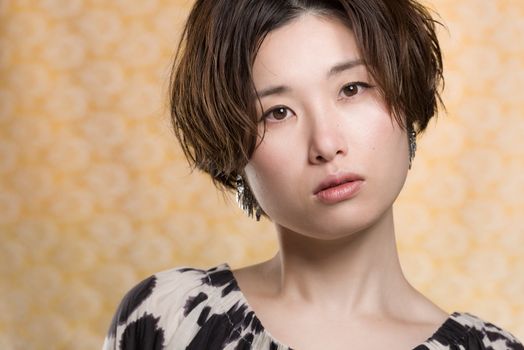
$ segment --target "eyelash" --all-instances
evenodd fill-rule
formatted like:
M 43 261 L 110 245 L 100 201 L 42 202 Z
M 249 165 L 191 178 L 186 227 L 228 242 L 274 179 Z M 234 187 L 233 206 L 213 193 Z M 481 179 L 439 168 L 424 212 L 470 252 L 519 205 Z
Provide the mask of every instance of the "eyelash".
M 343 94 L 344 89 L 351 87 L 356 87 L 357 91 L 354 95 L 348 96 L 342 96 L 341 99 L 350 99 L 357 94 L 363 89 L 373 88 L 373 86 L 365 82 L 359 81 L 355 82 L 352 82 L 345 85 L 340 89 L 340 94 Z M 270 119 L 274 122 L 280 122 L 286 119 L 289 112 L 294 113 L 291 109 L 286 106 L 282 105 L 278 105 L 270 109 L 262 115 L 261 120 L 262 121 L 268 120 L 270 115 L 275 112 L 280 110 L 280 111 L 284 110 L 288 113 L 283 118 L 279 119 Z
M 372 88 L 373 86 L 365 82 L 359 81 L 355 82 L 352 82 L 347 84 L 342 87 L 340 92 L 342 93 L 343 90 L 349 87 L 356 86 L 357 88 L 357 93 L 360 92 L 361 89 L 365 89 Z M 354 96 L 355 95 L 350 95 L 352 96 L 345 96 L 342 98 L 350 98 Z
M 269 119 L 270 115 L 277 111 L 281 110 L 285 110 L 288 114 L 290 111 L 293 115 L 295 113 L 289 108 L 283 105 L 279 105 L 272 108 L 263 114 L 261 118 L 261 121 L 264 121 Z M 287 113 L 285 117 L 281 119 L 275 119 L 277 118 L 271 119 L 275 122 L 279 122 L 285 120 L 287 116 Z

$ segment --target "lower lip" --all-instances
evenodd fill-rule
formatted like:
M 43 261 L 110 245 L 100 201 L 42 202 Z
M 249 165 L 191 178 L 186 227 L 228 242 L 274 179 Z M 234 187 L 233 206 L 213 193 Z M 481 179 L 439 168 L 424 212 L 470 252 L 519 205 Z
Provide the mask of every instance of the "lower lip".
M 322 203 L 329 204 L 334 204 L 343 201 L 347 200 L 355 196 L 359 191 L 362 186 L 363 182 L 362 180 L 355 180 L 357 181 L 352 181 L 341 184 L 340 185 L 328 188 L 317 193 L 316 196 Z

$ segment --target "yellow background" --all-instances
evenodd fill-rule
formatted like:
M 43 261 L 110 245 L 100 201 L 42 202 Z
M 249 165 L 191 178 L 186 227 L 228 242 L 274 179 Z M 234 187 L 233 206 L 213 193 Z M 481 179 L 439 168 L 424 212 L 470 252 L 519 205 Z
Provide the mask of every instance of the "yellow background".
M 236 267 L 270 257 L 277 247 L 269 222 L 256 223 L 244 217 L 231 198 L 225 200 L 202 174 L 190 174 L 170 129 L 166 105 L 166 78 L 181 25 L 192 1 L 158 0 L 0 0 L 0 349 L 99 349 L 112 315 L 123 293 L 143 278 L 159 270 L 181 265 L 206 267 L 226 261 Z M 419 141 L 419 152 L 396 210 L 399 245 L 402 263 L 411 282 L 448 311 L 468 311 L 501 325 L 524 340 L 524 44 L 524 0 L 432 0 L 449 30 L 440 33 L 444 51 L 447 83 L 445 97 L 448 109 Z

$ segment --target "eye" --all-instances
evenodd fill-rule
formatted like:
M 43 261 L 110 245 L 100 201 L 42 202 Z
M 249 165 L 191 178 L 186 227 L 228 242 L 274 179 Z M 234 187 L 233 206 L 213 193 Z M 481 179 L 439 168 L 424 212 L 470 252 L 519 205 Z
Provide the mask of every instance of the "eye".
M 351 97 L 356 95 L 364 89 L 372 87 L 371 86 L 371 85 L 367 83 L 361 82 L 354 82 L 346 85 L 342 87 L 340 94 L 344 97 Z
M 295 114 L 288 108 L 284 106 L 278 106 L 269 110 L 263 115 L 262 119 L 269 120 L 277 121 L 281 121 Z

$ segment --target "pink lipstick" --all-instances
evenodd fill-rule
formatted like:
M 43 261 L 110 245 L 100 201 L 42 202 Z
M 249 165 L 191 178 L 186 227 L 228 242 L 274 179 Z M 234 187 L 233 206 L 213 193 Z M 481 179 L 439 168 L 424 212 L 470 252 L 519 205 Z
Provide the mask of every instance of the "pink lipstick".
M 355 174 L 347 173 L 346 174 L 330 175 L 318 185 L 314 191 L 314 195 L 322 202 L 326 204 L 334 204 L 352 198 L 358 193 L 364 182 L 363 178 Z

